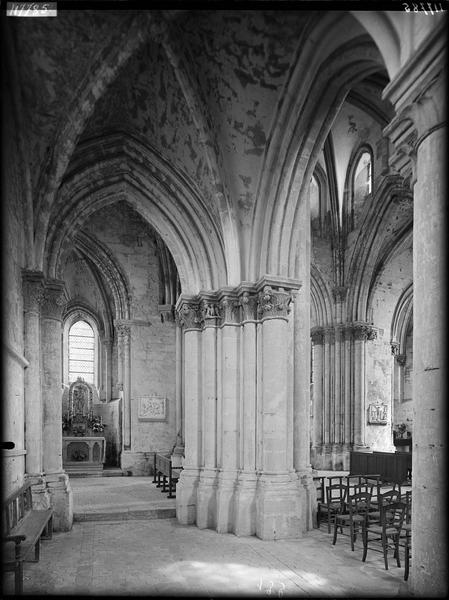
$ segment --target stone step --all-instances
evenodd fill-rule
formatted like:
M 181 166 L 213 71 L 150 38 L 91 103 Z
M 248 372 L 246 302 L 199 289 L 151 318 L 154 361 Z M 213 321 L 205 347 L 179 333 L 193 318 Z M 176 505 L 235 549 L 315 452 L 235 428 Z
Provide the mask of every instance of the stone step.
M 176 509 L 173 505 L 172 507 L 147 507 L 125 508 L 113 507 L 106 509 L 100 509 L 89 511 L 74 512 L 73 520 L 77 522 L 94 521 L 112 521 L 135 520 L 144 520 L 176 518 Z
M 121 477 L 126 476 L 120 468 L 105 468 L 102 473 L 103 478 L 104 477 Z

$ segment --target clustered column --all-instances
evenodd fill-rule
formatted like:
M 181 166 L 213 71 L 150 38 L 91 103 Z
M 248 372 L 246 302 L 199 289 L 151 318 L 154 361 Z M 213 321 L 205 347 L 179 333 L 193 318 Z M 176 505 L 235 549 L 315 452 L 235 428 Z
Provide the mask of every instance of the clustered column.
M 62 378 L 62 352 L 61 348 L 62 310 L 66 301 L 63 282 L 55 280 L 46 280 L 41 310 L 41 346 L 42 368 L 41 374 L 42 388 L 43 420 L 43 466 L 45 473 L 47 487 L 51 497 L 51 503 L 55 510 L 53 522 L 56 530 L 68 530 L 72 527 L 73 515 L 73 501 L 69 479 L 62 467 L 62 432 L 61 428 L 62 418 L 61 386 Z
M 292 348 L 292 322 L 290 318 L 291 291 L 300 287 L 296 281 L 263 278 L 256 284 L 242 284 L 236 288 L 225 288 L 213 293 L 202 292 L 197 296 L 181 296 L 177 304 L 178 322 L 183 331 L 183 362 L 185 443 L 184 466 L 177 489 L 177 516 L 181 523 L 195 523 L 200 527 L 214 528 L 220 532 L 233 532 L 239 535 L 256 535 L 265 539 L 293 537 L 301 532 L 302 507 L 300 485 L 293 464 L 293 421 Z
M 41 386 L 41 346 L 40 315 L 41 305 L 44 298 L 45 288 L 44 276 L 41 272 L 31 271 L 23 271 L 22 282 L 24 309 L 24 340 L 25 356 L 28 361 L 28 367 L 25 371 L 25 431 L 26 463 L 26 476 L 32 483 L 33 504 L 36 508 L 45 509 L 50 507 L 50 500 L 43 470 L 43 414 Z
M 367 419 L 365 403 L 366 389 L 366 342 L 376 338 L 377 332 L 371 324 L 360 321 L 325 327 L 314 327 L 311 332 L 313 359 L 313 431 L 312 450 L 315 466 L 322 469 L 337 468 L 335 469 L 349 468 L 349 450 L 365 448 L 365 432 Z

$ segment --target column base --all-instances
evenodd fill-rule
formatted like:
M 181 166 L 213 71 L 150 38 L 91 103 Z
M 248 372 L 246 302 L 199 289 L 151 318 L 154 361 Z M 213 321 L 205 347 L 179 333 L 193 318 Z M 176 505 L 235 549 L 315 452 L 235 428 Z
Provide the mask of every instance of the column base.
M 302 522 L 303 530 L 308 531 L 314 529 L 314 513 L 316 513 L 317 502 L 316 489 L 313 479 L 312 468 L 296 472 L 298 477 L 300 498 L 302 505 Z
M 256 531 L 256 500 L 257 474 L 254 472 L 239 472 L 235 494 L 235 504 L 234 533 L 238 536 L 248 536 L 255 535 Z
M 185 450 L 183 445 L 177 445 L 174 449 L 172 455 L 171 454 L 172 462 L 172 466 L 175 467 L 182 467 L 183 462 L 185 453 L 184 455 Z
M 48 490 L 46 484 L 45 475 L 42 473 L 26 473 L 26 480 L 31 482 L 31 489 L 32 497 L 33 509 L 40 510 L 46 510 L 51 507 L 51 498 Z
M 197 515 L 197 492 L 199 481 L 199 469 L 184 467 L 182 471 L 176 487 L 176 515 L 179 522 L 186 525 L 195 524 Z
M 354 444 L 352 448 L 353 451 L 362 452 L 371 452 L 371 448 L 368 446 L 364 444 Z
M 196 523 L 199 528 L 215 528 L 217 523 L 217 469 L 206 469 L 201 472 L 197 492 L 197 504 Z
M 237 471 L 221 471 L 218 476 L 217 501 L 217 518 L 216 531 L 219 533 L 225 533 L 232 532 L 234 528 L 235 490 L 236 487 Z
M 289 473 L 279 474 L 269 474 L 263 473 L 259 479 L 257 489 L 256 512 L 256 534 L 260 539 L 269 540 L 295 538 L 300 537 L 305 529 L 302 520 L 304 498 L 300 492 L 298 480 Z
M 51 500 L 51 505 L 54 510 L 53 519 L 53 531 L 68 531 L 72 528 L 73 520 L 73 495 L 68 475 L 62 471 L 55 473 L 50 473 L 45 475 L 47 487 Z

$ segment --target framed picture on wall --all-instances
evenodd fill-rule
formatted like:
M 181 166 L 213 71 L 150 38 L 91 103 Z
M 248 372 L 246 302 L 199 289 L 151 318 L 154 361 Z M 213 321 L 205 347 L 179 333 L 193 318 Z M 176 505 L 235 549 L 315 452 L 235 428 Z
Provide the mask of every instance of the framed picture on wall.
M 138 419 L 141 421 L 165 421 L 167 418 L 167 407 L 166 398 L 158 395 L 150 395 L 146 396 L 142 396 L 138 398 Z

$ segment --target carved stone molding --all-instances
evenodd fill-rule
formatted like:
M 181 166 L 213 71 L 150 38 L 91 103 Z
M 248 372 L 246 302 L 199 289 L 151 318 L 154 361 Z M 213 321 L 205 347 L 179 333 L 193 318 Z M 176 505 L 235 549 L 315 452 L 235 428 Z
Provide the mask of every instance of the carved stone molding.
M 44 277 L 41 271 L 22 270 L 22 288 L 24 308 L 25 311 L 31 311 L 38 312 L 44 299 Z
M 179 325 L 185 329 L 201 329 L 204 322 L 204 318 L 202 312 L 202 307 L 198 296 L 192 297 L 182 297 L 182 295 L 178 301 L 176 309 L 178 316 Z
M 41 313 L 43 317 L 59 320 L 62 320 L 63 309 L 66 303 L 65 283 L 58 280 L 47 280 L 45 283 L 44 294 L 41 303 Z

